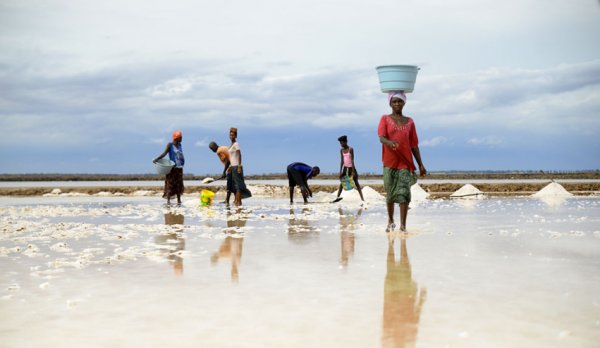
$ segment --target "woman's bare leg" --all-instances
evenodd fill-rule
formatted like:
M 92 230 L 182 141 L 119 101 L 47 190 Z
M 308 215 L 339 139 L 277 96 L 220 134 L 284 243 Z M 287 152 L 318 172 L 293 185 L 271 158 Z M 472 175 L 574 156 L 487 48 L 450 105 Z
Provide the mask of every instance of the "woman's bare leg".
M 358 176 L 356 174 L 353 178 L 356 186 L 357 191 L 358 190 L 361 200 L 362 201 L 364 201 L 364 197 L 363 196 L 361 187 L 358 180 Z
M 400 203 L 400 215 L 401 223 L 400 227 L 401 231 L 405 232 L 406 230 L 406 225 L 407 215 L 409 204 L 410 203 Z
M 361 201 L 365 201 L 364 200 L 361 187 L 360 186 L 357 182 L 356 184 L 356 187 L 359 193 L 361 200 Z
M 394 202 L 387 202 L 388 221 L 388 229 L 393 229 L 394 219 L 393 217 L 394 213 Z

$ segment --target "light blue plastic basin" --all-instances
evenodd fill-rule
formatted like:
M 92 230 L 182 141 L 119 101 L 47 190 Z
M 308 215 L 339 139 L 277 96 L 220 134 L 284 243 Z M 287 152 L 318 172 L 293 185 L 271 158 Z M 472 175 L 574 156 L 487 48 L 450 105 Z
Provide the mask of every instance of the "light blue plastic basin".
M 398 91 L 403 91 L 407 93 L 413 92 L 417 74 L 420 69 L 418 66 L 410 65 L 387 65 L 383 66 L 378 66 L 376 69 L 378 74 L 381 92 Z
M 158 175 L 164 175 L 168 174 L 175 165 L 175 163 L 169 159 L 167 158 L 162 158 L 157 161 L 157 163 L 154 163 L 155 169 Z

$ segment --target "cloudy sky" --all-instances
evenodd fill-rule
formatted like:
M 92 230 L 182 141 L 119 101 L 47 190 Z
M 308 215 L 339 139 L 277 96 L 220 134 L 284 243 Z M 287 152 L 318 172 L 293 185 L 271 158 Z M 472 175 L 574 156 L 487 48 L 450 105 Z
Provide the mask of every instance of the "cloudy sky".
M 380 93 L 375 66 L 389 64 L 414 64 L 421 67 L 414 90 L 404 111 L 416 121 L 424 163 L 429 170 L 567 170 L 600 169 L 600 2 L 596 0 L 394 0 L 301 0 L 145 1 L 49 0 L 1 0 L 0 5 L 0 173 L 152 173 L 151 160 L 163 150 L 173 130 L 183 130 L 187 172 L 199 175 L 219 172 L 220 163 L 206 145 L 212 140 L 227 146 L 229 126 L 237 126 L 246 174 L 284 172 L 288 163 L 300 160 L 332 173 L 339 168 L 338 135 L 346 134 L 355 150 L 358 172 L 381 172 L 381 149 L 376 132 L 379 117 L 389 111 L 385 94 Z

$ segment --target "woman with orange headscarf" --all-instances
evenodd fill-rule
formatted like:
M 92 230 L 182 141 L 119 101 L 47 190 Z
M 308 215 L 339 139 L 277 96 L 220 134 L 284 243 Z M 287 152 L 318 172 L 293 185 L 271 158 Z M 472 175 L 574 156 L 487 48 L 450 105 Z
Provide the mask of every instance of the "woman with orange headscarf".
M 182 132 L 178 130 L 173 132 L 172 137 L 173 141 L 168 143 L 162 154 L 155 158 L 153 162 L 155 162 L 164 157 L 168 154 L 171 161 L 175 163 L 171 171 L 166 175 L 163 198 L 167 198 L 167 205 L 170 205 L 170 201 L 172 197 L 177 197 L 177 204 L 181 205 L 181 196 L 184 192 L 183 175 L 183 168 L 185 161 L 182 149 Z

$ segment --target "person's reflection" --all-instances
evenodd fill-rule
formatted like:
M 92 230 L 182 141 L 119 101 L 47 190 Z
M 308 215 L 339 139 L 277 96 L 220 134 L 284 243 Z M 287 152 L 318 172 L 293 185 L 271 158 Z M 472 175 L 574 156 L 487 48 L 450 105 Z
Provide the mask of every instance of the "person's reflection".
M 185 248 L 185 239 L 180 235 L 184 228 L 177 228 L 170 233 L 157 236 L 155 239 L 156 244 L 166 246 L 168 252 L 167 259 L 172 263 L 174 271 L 176 275 L 183 275 L 183 259 L 180 255 Z M 184 225 L 184 215 L 174 214 L 170 212 L 164 214 L 165 222 L 166 225 Z
M 318 232 L 316 228 L 309 223 L 307 217 L 311 210 L 307 207 L 302 208 L 300 213 L 296 214 L 295 208 L 290 208 L 289 212 L 288 231 L 288 240 L 295 243 L 304 244 L 309 243 L 316 237 L 318 237 Z
M 417 338 L 419 324 L 422 307 L 426 299 L 426 288 L 419 289 L 418 284 L 412 280 L 412 272 L 407 250 L 406 239 L 402 237 L 400 251 L 400 259 L 397 263 L 395 259 L 394 246 L 393 240 L 389 241 L 387 256 L 387 270 L 384 287 L 383 331 L 382 338 L 382 347 L 410 347 L 415 346 Z
M 357 212 L 356 215 L 350 214 L 345 214 L 341 207 L 339 207 L 338 211 L 340 218 L 340 227 L 341 249 L 341 255 L 340 262 L 341 266 L 346 267 L 348 264 L 349 258 L 354 254 L 355 242 L 355 235 L 354 231 L 356 227 L 355 224 L 356 220 L 361 216 L 363 210 L 362 206 Z
M 241 208 L 236 208 L 236 214 L 233 214 L 229 208 L 227 208 L 227 228 L 223 231 L 227 233 L 227 235 L 223 241 L 218 251 L 211 256 L 211 263 L 214 265 L 224 259 L 230 259 L 231 265 L 231 277 L 232 281 L 237 282 L 239 281 L 239 268 L 241 261 L 243 246 L 243 235 L 239 230 L 246 226 L 247 221 L 247 217 L 243 216 Z

